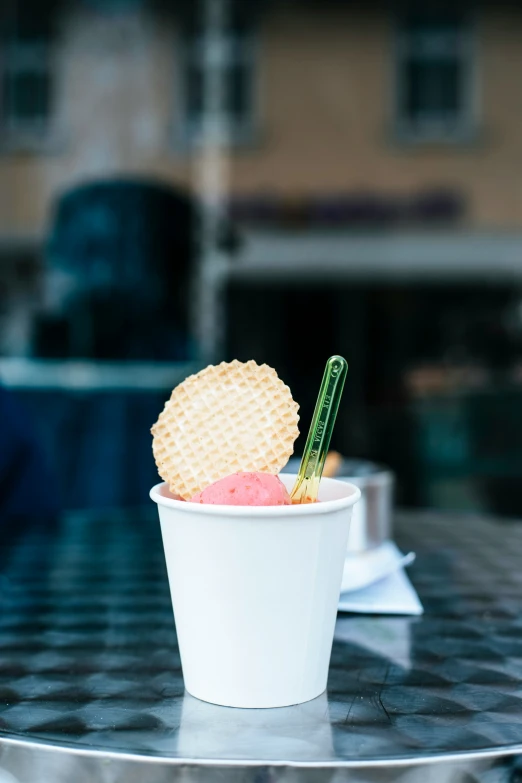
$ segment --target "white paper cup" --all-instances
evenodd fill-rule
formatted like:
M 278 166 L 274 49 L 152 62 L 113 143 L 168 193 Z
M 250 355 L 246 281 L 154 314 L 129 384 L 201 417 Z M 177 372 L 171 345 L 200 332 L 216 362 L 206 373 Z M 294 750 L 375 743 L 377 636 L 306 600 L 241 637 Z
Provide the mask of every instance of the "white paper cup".
M 307 702 L 325 691 L 352 508 L 361 491 L 353 485 L 331 479 L 322 479 L 318 504 L 255 507 L 194 504 L 177 500 L 171 496 L 165 484 L 156 485 L 149 494 L 158 507 L 185 685 L 188 692 L 199 699 L 223 706 L 251 708 L 281 707 Z M 279 476 L 289 490 L 294 484 L 295 475 Z

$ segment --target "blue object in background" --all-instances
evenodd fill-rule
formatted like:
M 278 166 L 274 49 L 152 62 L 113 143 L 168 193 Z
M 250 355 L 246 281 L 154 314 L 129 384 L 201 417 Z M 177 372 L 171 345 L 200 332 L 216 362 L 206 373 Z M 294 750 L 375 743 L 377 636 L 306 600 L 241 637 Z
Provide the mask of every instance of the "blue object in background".
M 9 523 L 16 519 L 29 518 L 42 522 L 54 517 L 60 509 L 60 496 L 37 432 L 33 425 L 31 417 L 11 392 L 0 386 L 0 524 Z
M 116 179 L 84 183 L 61 195 L 54 204 L 49 235 L 45 250 L 48 268 L 66 276 L 68 292 L 51 314 L 41 315 L 35 326 L 35 355 L 47 358 L 87 358 L 99 360 L 185 361 L 190 358 L 189 302 L 190 298 L 189 282 L 196 251 L 195 239 L 197 210 L 192 195 L 160 181 L 145 179 Z
M 42 389 L 17 389 L 16 396 L 30 412 L 58 482 L 59 492 L 65 509 L 109 508 L 142 506 L 149 503 L 149 489 L 160 480 L 152 457 L 152 438 L 150 430 L 171 390 L 94 390 Z

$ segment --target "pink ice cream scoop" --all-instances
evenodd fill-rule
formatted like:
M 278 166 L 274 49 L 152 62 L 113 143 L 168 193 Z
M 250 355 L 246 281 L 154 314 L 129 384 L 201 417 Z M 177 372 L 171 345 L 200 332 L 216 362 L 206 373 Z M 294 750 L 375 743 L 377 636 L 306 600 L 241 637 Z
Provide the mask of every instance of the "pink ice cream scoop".
M 193 497 L 190 502 L 205 504 L 255 506 L 266 506 L 291 505 L 291 499 L 284 485 L 277 476 L 258 472 L 237 472 L 215 482 Z

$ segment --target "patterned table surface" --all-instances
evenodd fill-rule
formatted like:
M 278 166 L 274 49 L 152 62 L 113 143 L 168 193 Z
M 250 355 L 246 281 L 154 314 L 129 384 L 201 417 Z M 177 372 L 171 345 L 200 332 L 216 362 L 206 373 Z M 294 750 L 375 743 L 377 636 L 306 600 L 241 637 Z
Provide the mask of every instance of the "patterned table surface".
M 495 522 L 472 516 L 407 513 L 397 515 L 396 538 L 400 547 L 418 552 L 410 574 L 426 610 L 422 618 L 339 615 L 327 695 L 301 706 L 276 710 L 231 710 L 199 702 L 184 692 L 157 519 L 144 513 L 69 517 L 56 536 L 28 530 L 17 544 L 4 544 L 0 566 L 0 746 L 47 744 L 62 749 L 173 764 L 208 763 L 250 766 L 257 763 L 331 767 L 366 766 L 456 758 L 513 755 L 522 752 L 522 523 Z

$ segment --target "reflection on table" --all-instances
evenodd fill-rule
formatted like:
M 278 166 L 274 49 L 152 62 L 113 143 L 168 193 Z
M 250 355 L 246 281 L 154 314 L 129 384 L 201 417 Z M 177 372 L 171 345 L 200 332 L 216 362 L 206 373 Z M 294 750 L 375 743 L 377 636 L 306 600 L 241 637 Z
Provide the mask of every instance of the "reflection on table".
M 226 766 L 228 780 L 258 780 L 254 769 L 272 768 L 270 780 L 286 780 L 291 769 L 303 771 L 303 780 L 331 780 L 332 770 L 357 767 L 357 781 L 384 781 L 383 768 L 399 764 L 394 780 L 417 780 L 418 765 L 438 761 L 438 780 L 498 780 L 485 771 L 512 769 L 522 748 L 522 640 L 522 575 L 519 566 L 522 549 L 522 527 L 473 517 L 429 514 L 399 514 L 396 523 L 398 545 L 418 552 L 410 574 L 426 610 L 421 618 L 339 616 L 327 694 L 305 705 L 277 710 L 232 710 L 205 704 L 185 694 L 155 508 L 133 513 L 97 513 L 68 515 L 55 535 L 28 528 L 23 538 L 2 544 L 0 592 L 0 669 L 2 768 L 18 776 L 22 769 L 55 756 L 77 780 L 103 780 L 101 769 L 109 758 L 114 781 L 140 779 L 144 768 L 154 769 L 153 781 L 164 781 L 170 768 L 191 765 L 186 780 L 205 780 L 211 769 Z

